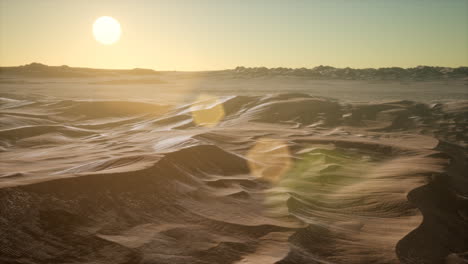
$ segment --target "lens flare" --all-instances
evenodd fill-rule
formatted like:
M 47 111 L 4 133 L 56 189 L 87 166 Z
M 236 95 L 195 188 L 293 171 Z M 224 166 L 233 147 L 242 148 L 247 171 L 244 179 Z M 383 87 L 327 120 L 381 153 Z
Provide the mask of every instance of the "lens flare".
M 285 173 L 291 168 L 292 164 L 291 155 L 287 143 L 281 140 L 264 138 L 257 141 L 255 145 L 250 149 L 246 156 L 248 160 L 248 164 L 252 175 L 259 177 L 272 182 L 276 182 L 280 180 Z
M 195 124 L 206 127 L 214 127 L 224 118 L 225 114 L 224 108 L 218 97 L 204 94 L 198 97 L 196 101 L 192 106 L 190 110 L 192 114 L 193 120 Z

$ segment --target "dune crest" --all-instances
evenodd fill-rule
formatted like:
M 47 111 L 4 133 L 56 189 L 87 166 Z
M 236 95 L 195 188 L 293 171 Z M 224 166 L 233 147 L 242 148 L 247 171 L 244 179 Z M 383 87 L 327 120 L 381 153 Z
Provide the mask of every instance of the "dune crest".
M 182 105 L 161 105 L 149 102 L 109 100 L 82 101 L 30 96 L 21 98 L 5 95 L 0 98 L 0 263 L 339 263 L 441 263 L 467 251 L 467 179 L 465 173 L 468 169 L 466 157 L 468 110 L 466 102 L 430 105 L 409 101 L 395 101 L 371 104 L 346 104 L 339 101 L 297 93 L 259 96 L 221 96 L 209 101 Z

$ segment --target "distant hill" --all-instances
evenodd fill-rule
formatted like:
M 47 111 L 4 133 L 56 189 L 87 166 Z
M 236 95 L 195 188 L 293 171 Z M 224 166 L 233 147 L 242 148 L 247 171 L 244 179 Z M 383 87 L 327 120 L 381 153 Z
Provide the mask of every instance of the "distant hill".
M 336 68 L 329 66 L 320 66 L 312 68 L 276 68 L 256 67 L 252 68 L 244 67 L 238 67 L 234 69 L 210 72 L 197 72 L 205 77 L 212 75 L 221 75 L 234 78 L 252 78 L 282 76 L 292 76 L 301 77 L 309 79 L 338 80 L 404 80 L 413 81 L 436 80 L 463 79 L 468 79 L 468 67 L 451 68 L 447 67 L 420 66 L 412 68 L 401 68 L 397 67 L 381 68 L 354 69 L 350 68 Z M 115 75 L 135 75 L 135 76 L 160 74 L 160 72 L 149 69 L 139 69 L 139 68 L 124 70 L 102 69 L 98 69 L 62 66 L 49 66 L 39 63 L 32 63 L 26 65 L 14 67 L 0 67 L 0 75 L 28 77 L 35 78 L 57 78 L 80 77 L 110 76 Z
M 258 67 L 254 68 L 238 67 L 231 71 L 235 76 L 247 78 L 266 76 L 298 76 L 307 77 L 313 79 L 330 79 L 353 80 L 429 80 L 452 79 L 461 79 L 468 78 L 468 67 L 462 67 L 454 68 L 442 67 L 420 66 L 412 68 L 403 68 L 395 67 L 374 69 L 374 68 L 361 69 L 343 68 L 336 68 L 329 66 L 319 66 L 311 69 L 305 68 L 272 68 Z
M 156 74 L 159 72 L 149 69 L 140 69 L 138 68 L 126 70 L 102 69 L 83 68 L 77 67 L 70 67 L 65 65 L 61 66 L 49 66 L 39 63 L 32 63 L 26 65 L 14 67 L 0 67 L 0 75 L 19 76 L 41 78 L 39 77 L 50 78 L 56 78 L 79 77 L 90 77 L 106 75 L 149 75 Z

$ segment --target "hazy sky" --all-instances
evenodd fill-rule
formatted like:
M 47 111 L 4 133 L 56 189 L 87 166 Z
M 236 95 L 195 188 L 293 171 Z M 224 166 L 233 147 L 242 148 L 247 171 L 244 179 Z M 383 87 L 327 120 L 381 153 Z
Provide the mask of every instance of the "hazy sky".
M 10 0 L 0 0 L 0 65 L 9 66 L 40 62 L 50 65 L 64 65 L 103 68 L 150 68 L 162 70 L 201 70 L 233 68 L 237 66 L 298 67 L 313 67 L 319 65 L 362 68 L 395 66 L 410 67 L 419 65 L 468 66 L 468 0 L 258 0 L 200 0 L 134 1 Z M 99 16 L 113 16 L 121 23 L 123 33 L 119 43 L 108 46 L 97 43 L 92 34 L 92 24 Z

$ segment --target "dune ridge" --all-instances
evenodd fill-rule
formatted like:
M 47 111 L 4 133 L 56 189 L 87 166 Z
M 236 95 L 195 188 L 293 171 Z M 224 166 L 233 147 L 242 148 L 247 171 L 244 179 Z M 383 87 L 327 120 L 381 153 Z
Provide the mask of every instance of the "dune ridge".
M 85 101 L 31 96 L 17 97 L 6 94 L 0 96 L 0 263 L 361 263 L 448 263 L 465 258 L 468 252 L 467 233 L 468 184 L 467 137 L 468 109 L 466 101 L 431 105 L 410 101 L 396 101 L 362 104 L 351 104 L 301 93 L 290 93 L 259 96 L 206 97 L 197 102 L 181 105 L 162 105 L 149 102 L 105 100 Z

